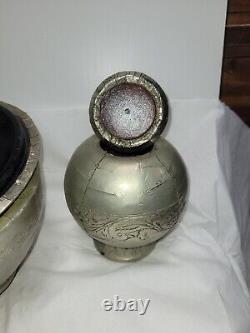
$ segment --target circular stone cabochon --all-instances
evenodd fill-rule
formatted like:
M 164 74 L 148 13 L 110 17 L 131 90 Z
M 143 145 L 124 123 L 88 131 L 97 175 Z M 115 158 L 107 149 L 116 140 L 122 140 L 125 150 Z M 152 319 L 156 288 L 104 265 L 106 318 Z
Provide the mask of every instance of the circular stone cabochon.
M 136 72 L 119 72 L 109 77 L 100 84 L 96 90 L 91 100 L 89 112 L 90 112 L 90 119 L 93 129 L 100 138 L 105 140 L 110 144 L 122 149 L 132 149 L 135 147 L 139 147 L 152 142 L 161 134 L 167 122 L 168 114 L 168 103 L 166 95 L 160 87 L 155 81 L 144 74 Z

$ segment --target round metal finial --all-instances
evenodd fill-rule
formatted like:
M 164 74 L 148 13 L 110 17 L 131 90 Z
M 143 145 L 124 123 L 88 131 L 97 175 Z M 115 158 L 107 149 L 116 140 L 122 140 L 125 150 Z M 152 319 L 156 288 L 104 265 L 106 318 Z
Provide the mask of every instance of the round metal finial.
M 90 119 L 93 129 L 100 138 L 105 140 L 111 145 L 121 149 L 130 149 L 146 145 L 152 143 L 162 132 L 167 122 L 168 114 L 168 103 L 166 95 L 160 87 L 154 80 L 142 73 L 136 72 L 119 72 L 109 77 L 100 84 L 96 90 L 91 100 L 89 112 L 90 112 Z

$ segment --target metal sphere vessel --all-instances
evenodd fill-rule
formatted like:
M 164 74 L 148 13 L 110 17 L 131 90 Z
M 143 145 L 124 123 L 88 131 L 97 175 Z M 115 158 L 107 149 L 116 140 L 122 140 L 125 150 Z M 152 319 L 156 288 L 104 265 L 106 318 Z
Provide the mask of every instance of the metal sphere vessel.
M 23 112 L 17 108 L 8 104 L 0 102 L 0 146 L 1 150 L 0 167 L 1 174 L 0 177 L 0 294 L 9 286 L 17 271 L 31 249 L 38 235 L 41 225 L 41 218 L 43 207 L 43 194 L 41 181 L 39 161 L 40 141 L 38 132 L 32 120 Z
M 93 135 L 79 146 L 74 153 L 68 165 L 65 176 L 65 195 L 69 209 L 75 219 L 94 241 L 96 247 L 100 253 L 111 260 L 120 261 L 134 261 L 142 258 L 151 252 L 157 241 L 167 234 L 176 225 L 185 203 L 188 184 L 185 166 L 180 156 L 174 147 L 163 138 L 159 136 L 165 125 L 167 117 L 167 99 L 154 81 L 141 73 L 121 72 L 104 81 L 95 93 L 90 105 L 90 116 L 92 125 L 97 135 Z M 140 116 L 139 124 L 130 124 L 130 118 L 133 122 Z M 149 82 L 154 86 L 147 90 Z M 119 121 L 122 116 L 124 125 Z M 155 98 L 157 93 L 158 103 Z M 151 97 L 152 101 L 148 102 Z

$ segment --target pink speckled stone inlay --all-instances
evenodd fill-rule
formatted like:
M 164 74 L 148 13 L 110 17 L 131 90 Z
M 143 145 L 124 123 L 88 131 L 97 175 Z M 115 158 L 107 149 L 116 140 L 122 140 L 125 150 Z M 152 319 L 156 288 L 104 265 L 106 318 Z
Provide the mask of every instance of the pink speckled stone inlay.
M 122 139 L 134 139 L 139 137 L 145 133 L 153 124 L 156 113 L 156 109 L 153 97 L 151 95 L 145 88 L 137 84 L 131 83 L 122 83 L 115 86 L 109 90 L 103 98 L 101 105 L 100 112 L 102 125 L 113 135 Z

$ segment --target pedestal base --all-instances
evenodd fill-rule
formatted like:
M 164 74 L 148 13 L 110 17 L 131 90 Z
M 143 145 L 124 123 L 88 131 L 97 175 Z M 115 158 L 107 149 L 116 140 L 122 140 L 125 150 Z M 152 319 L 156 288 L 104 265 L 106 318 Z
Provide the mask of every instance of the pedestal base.
M 0 286 L 0 295 L 9 287 L 16 275 L 17 271 L 16 271 L 1 285 Z
M 134 248 L 123 248 L 113 247 L 100 242 L 94 239 L 94 243 L 96 248 L 102 255 L 111 260 L 121 262 L 125 262 L 136 261 L 148 255 L 154 248 L 156 244 L 157 243 L 153 243 L 146 246 Z

